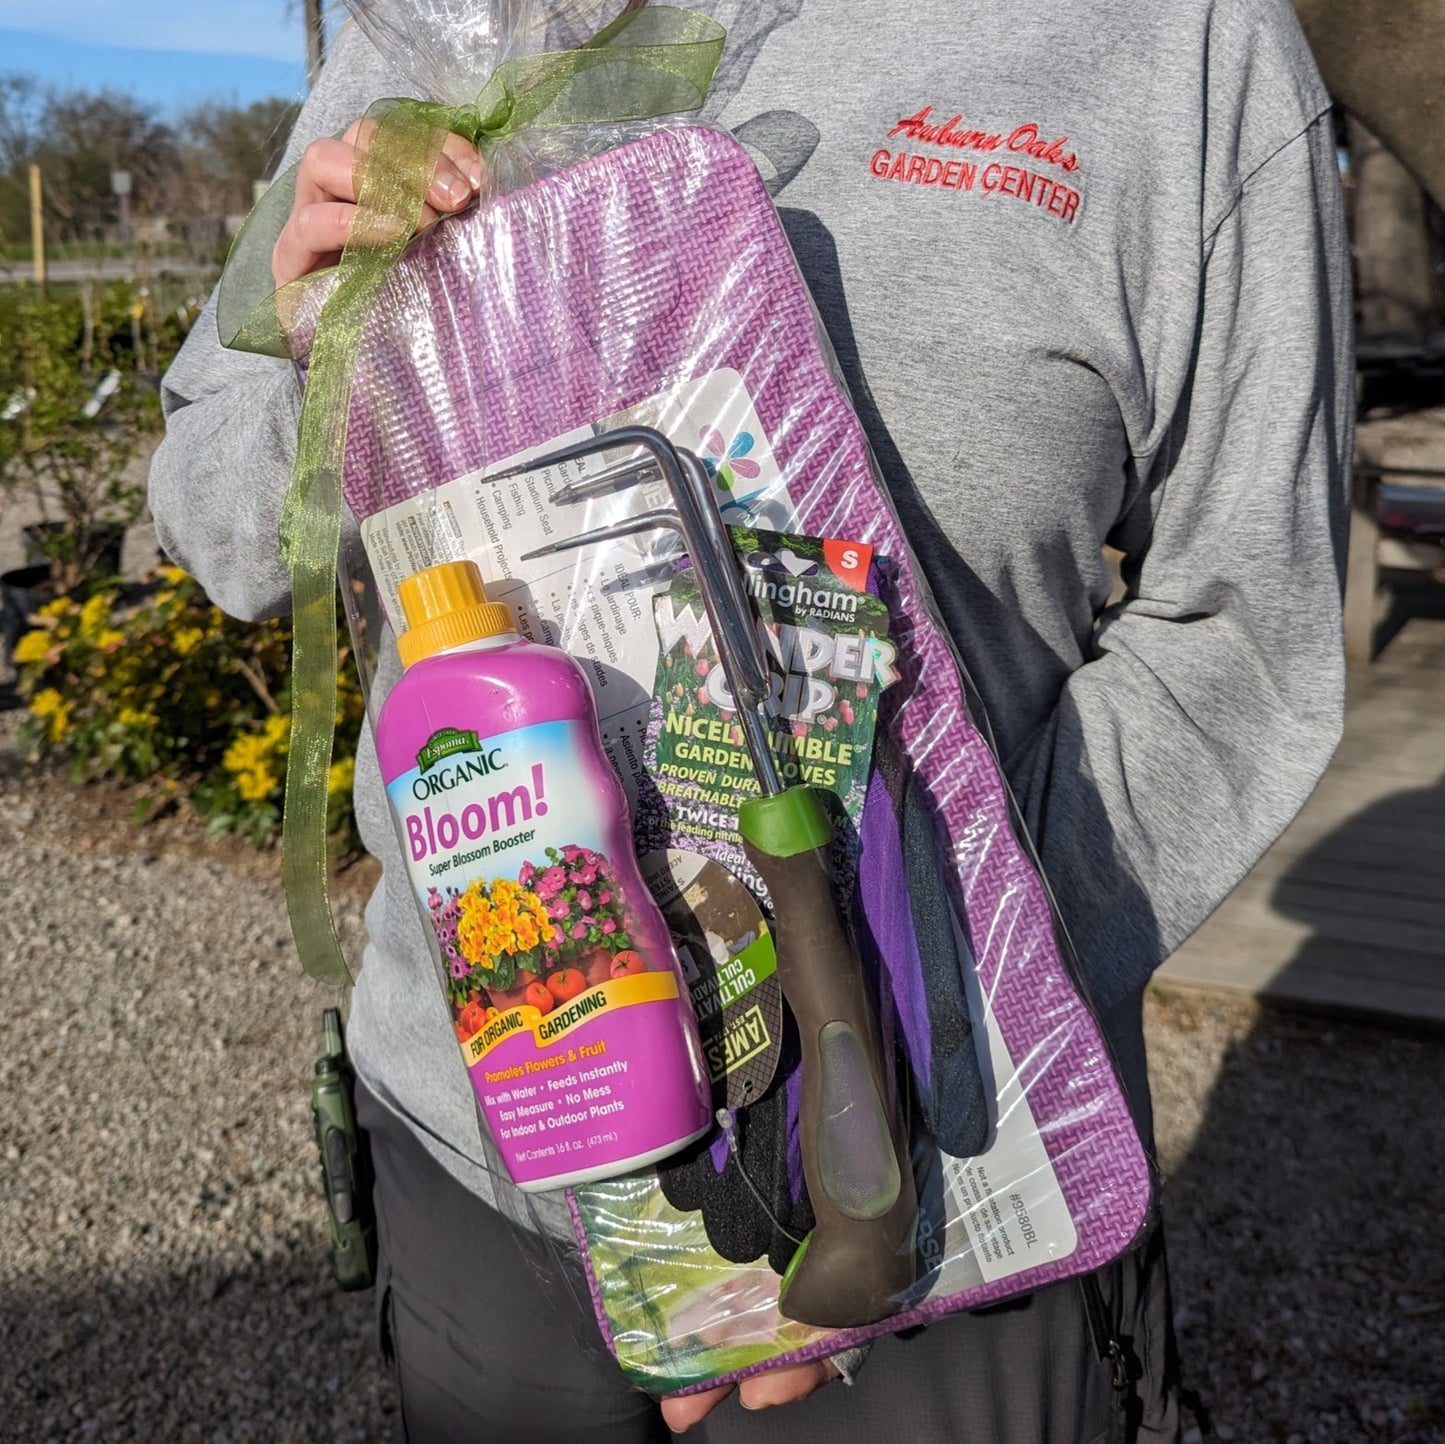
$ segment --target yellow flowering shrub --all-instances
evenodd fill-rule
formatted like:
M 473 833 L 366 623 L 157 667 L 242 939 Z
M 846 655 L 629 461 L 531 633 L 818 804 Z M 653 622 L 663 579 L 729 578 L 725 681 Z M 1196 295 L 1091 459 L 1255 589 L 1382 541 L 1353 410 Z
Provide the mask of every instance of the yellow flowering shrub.
M 12 660 L 16 666 L 44 662 L 55 644 L 50 634 L 41 629 L 24 634 L 17 643 L 12 652 Z
M 30 711 L 40 724 L 40 731 L 49 745 L 58 746 L 63 742 L 70 730 L 70 706 L 54 688 L 44 688 L 31 699 Z
M 265 846 L 279 830 L 289 742 L 289 622 L 246 624 L 228 618 L 210 603 L 199 585 L 180 568 L 164 567 L 132 589 L 99 591 L 82 602 L 64 596 L 41 607 L 12 653 L 29 711 L 24 735 L 32 758 L 67 760 L 76 779 L 109 777 L 149 784 L 141 805 L 150 810 L 152 790 L 187 796 L 214 832 L 237 832 Z M 338 653 L 339 700 L 334 761 L 327 779 L 328 815 L 336 849 L 349 852 L 357 846 L 351 802 L 354 756 L 364 705 L 348 650 Z

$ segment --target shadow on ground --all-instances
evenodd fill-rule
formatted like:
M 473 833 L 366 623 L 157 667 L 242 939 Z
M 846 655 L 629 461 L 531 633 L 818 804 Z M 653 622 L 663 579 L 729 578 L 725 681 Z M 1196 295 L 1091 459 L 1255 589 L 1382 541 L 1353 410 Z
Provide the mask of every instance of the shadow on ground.
M 0 1415 L 6 1440 L 164 1441 L 221 1444 L 244 1440 L 370 1444 L 390 1439 L 394 1400 L 376 1359 L 371 1294 L 343 1296 L 317 1268 L 316 1254 L 307 1252 L 235 1273 L 202 1269 L 191 1276 L 120 1282 L 109 1279 L 50 1279 L 41 1287 L 0 1289 Z
M 308 1088 L 325 997 L 302 976 L 289 943 L 274 856 L 207 841 L 195 820 L 172 816 L 138 835 L 107 788 L 78 788 L 20 765 L 13 712 L 0 714 L 0 1193 L 0 1441 L 157 1444 L 314 1441 L 367 1444 L 390 1437 L 391 1392 L 375 1348 L 372 1295 L 343 1296 L 330 1279 Z M 361 931 L 360 899 L 337 891 L 338 922 L 352 947 Z

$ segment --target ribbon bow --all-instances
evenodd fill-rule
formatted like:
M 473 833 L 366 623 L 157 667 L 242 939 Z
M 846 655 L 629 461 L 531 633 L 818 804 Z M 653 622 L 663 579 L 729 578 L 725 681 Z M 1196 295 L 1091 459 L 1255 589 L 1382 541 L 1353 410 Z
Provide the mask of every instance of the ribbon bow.
M 281 542 L 291 579 L 293 618 L 292 715 L 283 829 L 283 875 L 292 929 L 305 972 L 321 981 L 343 987 L 352 981 L 335 929 L 326 882 L 326 780 L 331 761 L 337 699 L 336 567 L 341 534 L 343 475 L 355 356 L 376 299 L 419 227 L 427 193 L 448 132 L 460 133 L 484 151 L 529 129 L 628 122 L 701 109 L 726 39 L 722 27 L 708 17 L 683 9 L 656 7 L 625 14 L 576 50 L 516 57 L 497 67 L 472 105 L 456 107 L 411 100 L 384 100 L 370 108 L 358 157 L 358 200 L 349 240 L 337 267 L 274 290 L 270 268 L 272 248 L 293 207 L 297 166 L 277 180 L 247 220 L 228 260 L 218 296 L 218 325 L 224 346 L 291 358 L 289 318 L 307 313 L 324 287 L 309 357 L 296 457 L 281 514 Z

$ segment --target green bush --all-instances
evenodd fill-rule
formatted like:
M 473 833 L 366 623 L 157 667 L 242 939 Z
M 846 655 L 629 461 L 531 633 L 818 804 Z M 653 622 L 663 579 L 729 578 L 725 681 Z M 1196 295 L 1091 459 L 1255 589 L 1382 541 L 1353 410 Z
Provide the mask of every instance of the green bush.
M 67 761 L 74 779 L 112 778 L 147 784 L 140 811 L 152 810 L 158 798 L 188 798 L 213 833 L 236 833 L 263 847 L 275 840 L 280 824 L 289 734 L 289 622 L 244 624 L 228 618 L 209 602 L 198 583 L 177 567 L 159 569 L 138 588 L 139 600 L 125 602 L 119 590 L 98 591 L 84 601 L 63 596 L 42 608 L 12 654 L 28 709 L 22 739 L 32 759 Z M 329 824 L 335 853 L 350 853 L 358 847 L 351 801 L 355 751 L 364 708 L 347 647 L 338 652 L 339 691 L 336 746 L 328 783 Z
M 148 440 L 162 430 L 161 403 L 147 372 L 166 365 L 181 340 L 183 315 L 158 313 L 148 293 L 123 285 L 52 298 L 9 287 L 0 299 L 0 331 L 10 343 L 0 349 L 0 506 L 23 502 L 28 517 L 48 524 L 38 533 L 56 591 L 72 591 L 89 586 L 115 535 L 136 522 L 144 507 L 144 490 L 134 467 Z

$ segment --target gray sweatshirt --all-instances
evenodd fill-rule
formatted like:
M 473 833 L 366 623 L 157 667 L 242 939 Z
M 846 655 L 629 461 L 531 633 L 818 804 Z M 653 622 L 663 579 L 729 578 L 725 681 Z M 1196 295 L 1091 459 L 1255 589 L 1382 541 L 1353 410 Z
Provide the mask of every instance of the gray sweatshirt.
M 1049 0 L 1027 7 L 1000 0 L 714 0 L 732 39 L 705 117 L 738 132 L 764 169 L 914 546 L 990 713 L 999 750 L 1100 1008 L 1130 994 L 1228 893 L 1303 804 L 1337 743 L 1344 698 L 1339 596 L 1353 392 L 1349 273 L 1327 100 L 1287 0 Z M 196 328 L 164 382 L 168 432 L 151 471 L 151 501 L 165 547 L 230 613 L 257 619 L 288 607 L 276 529 L 300 412 L 297 380 L 287 363 L 222 351 L 209 315 Z M 467 1185 L 485 1196 L 475 1111 L 394 838 L 369 739 L 363 739 L 355 786 L 363 837 L 384 863 L 349 1031 L 358 1071 Z M 290 152 L 406 86 L 353 27 L 346 30 L 302 115 Z M 1105 543 L 1126 553 L 1127 597 L 1112 606 Z

